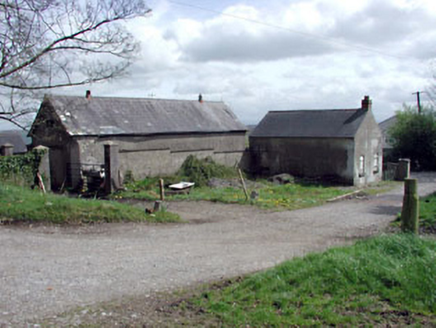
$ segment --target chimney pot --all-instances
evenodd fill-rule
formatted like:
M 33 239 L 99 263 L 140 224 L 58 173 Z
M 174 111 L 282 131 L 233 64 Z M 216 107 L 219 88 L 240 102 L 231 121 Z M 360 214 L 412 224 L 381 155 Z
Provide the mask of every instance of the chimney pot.
M 199 102 L 202 103 L 203 103 L 203 97 L 201 93 L 200 92 L 198 99 Z
M 364 98 L 361 103 L 361 106 L 362 110 L 366 111 L 371 110 L 372 105 L 372 101 L 369 96 L 364 96 Z
M 91 92 L 92 91 L 88 90 L 86 92 L 86 99 L 89 99 L 87 100 L 91 99 Z

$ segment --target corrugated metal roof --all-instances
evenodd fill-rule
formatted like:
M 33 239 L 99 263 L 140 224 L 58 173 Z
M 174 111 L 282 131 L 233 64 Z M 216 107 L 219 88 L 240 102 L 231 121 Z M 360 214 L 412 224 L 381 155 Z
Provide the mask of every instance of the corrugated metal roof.
M 252 137 L 318 137 L 341 138 L 347 138 L 354 137 L 367 112 L 361 109 L 345 109 L 343 110 L 307 110 L 285 111 L 270 111 L 261 121 L 251 134 Z
M 94 97 L 88 100 L 84 97 L 70 96 L 46 96 L 43 102 L 51 104 L 70 135 L 92 135 L 137 134 L 186 133 L 245 131 L 246 127 L 240 123 L 234 114 L 223 102 L 197 101 L 156 99 L 134 98 Z

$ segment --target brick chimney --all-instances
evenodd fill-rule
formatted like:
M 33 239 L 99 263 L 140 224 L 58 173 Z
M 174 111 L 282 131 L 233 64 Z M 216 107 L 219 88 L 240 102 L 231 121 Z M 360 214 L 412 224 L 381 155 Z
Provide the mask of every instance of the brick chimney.
M 86 94 L 85 96 L 87 100 L 90 100 L 91 98 L 91 92 L 92 91 L 88 90 L 87 89 Z
M 361 106 L 362 110 L 366 111 L 371 110 L 372 105 L 372 101 L 369 96 L 364 96 L 364 98 L 361 103 Z

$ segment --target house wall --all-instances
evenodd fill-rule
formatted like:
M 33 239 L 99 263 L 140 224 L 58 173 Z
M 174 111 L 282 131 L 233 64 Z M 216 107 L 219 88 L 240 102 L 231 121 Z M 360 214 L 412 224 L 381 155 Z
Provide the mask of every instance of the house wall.
M 186 157 L 192 154 L 200 158 L 210 156 L 217 162 L 228 166 L 232 166 L 239 163 L 243 154 L 245 147 L 245 132 L 239 132 L 237 133 L 215 134 L 198 134 L 182 135 L 160 136 L 142 136 L 92 137 L 74 137 L 78 145 L 79 151 L 76 158 L 71 158 L 71 161 L 77 161 L 83 163 L 94 164 L 103 163 L 104 159 L 104 145 L 108 142 L 113 142 L 119 145 L 119 160 L 121 173 L 124 174 L 129 170 L 132 172 L 135 178 L 140 179 L 147 176 L 168 175 L 173 174 L 180 168 Z
M 251 170 L 254 174 L 267 175 L 271 175 L 283 173 L 289 173 L 296 176 L 313 177 L 325 177 L 336 178 L 347 183 L 353 183 L 354 175 L 353 169 L 354 165 L 354 143 L 352 139 L 338 138 L 272 138 L 250 137 L 251 165 Z
M 366 116 L 355 136 L 354 179 L 354 185 L 365 185 L 369 183 L 377 182 L 382 180 L 383 156 L 383 141 L 382 133 L 371 112 L 369 112 Z M 364 172 L 362 172 L 361 161 L 362 155 L 364 158 Z

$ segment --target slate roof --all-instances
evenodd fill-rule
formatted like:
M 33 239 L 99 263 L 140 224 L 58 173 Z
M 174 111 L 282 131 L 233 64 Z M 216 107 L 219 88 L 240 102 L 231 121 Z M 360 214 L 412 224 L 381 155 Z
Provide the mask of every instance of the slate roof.
M 221 132 L 240 131 L 247 131 L 246 127 L 240 123 L 234 114 L 223 102 L 196 101 L 135 98 L 93 97 L 89 100 L 84 97 L 70 96 L 46 96 L 42 105 L 51 104 L 67 131 L 71 135 L 141 135 L 156 134 Z
M 353 138 L 365 117 L 366 111 L 360 109 L 328 110 L 306 110 L 284 111 L 269 111 L 251 134 L 251 137 L 299 137 L 304 138 L 308 137 L 315 138 Z
M 4 131 L 0 131 L 0 146 L 1 146 L 5 144 L 12 144 L 14 147 L 14 153 L 23 153 L 27 152 L 26 142 L 28 142 L 25 137 L 25 132 L 24 132 L 20 130 L 8 130 Z
M 393 148 L 393 146 L 390 139 L 388 135 L 388 130 L 397 122 L 397 118 L 396 115 L 395 115 L 379 123 L 380 130 L 382 131 L 383 137 L 383 142 L 382 140 L 383 147 L 384 149 L 388 149 Z
M 387 133 L 391 126 L 392 126 L 396 123 L 397 119 L 396 115 L 395 115 L 379 123 L 379 126 L 381 130 L 384 135 L 387 134 Z

